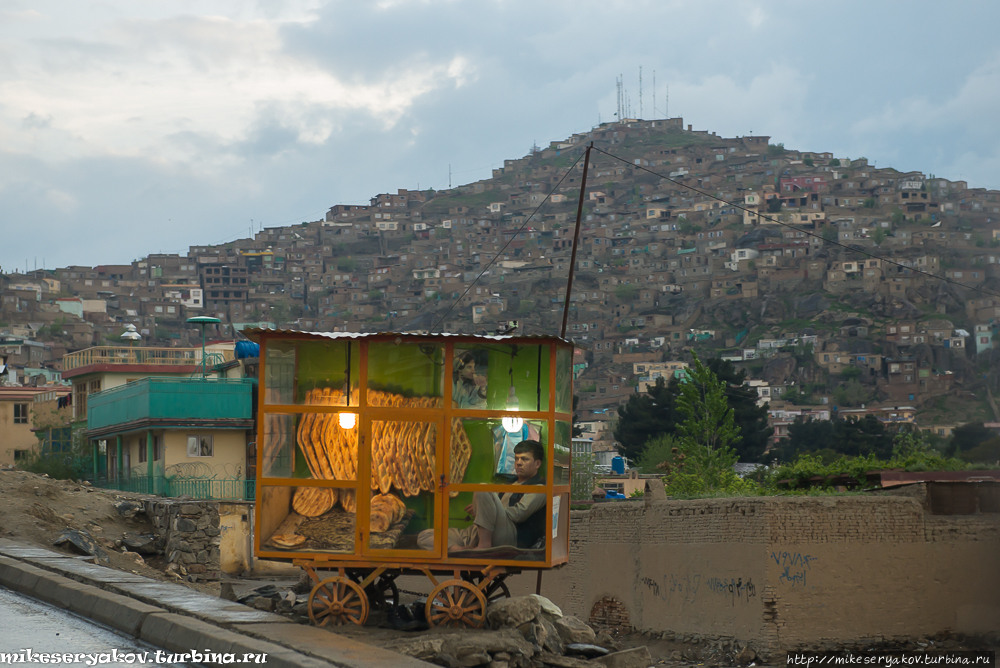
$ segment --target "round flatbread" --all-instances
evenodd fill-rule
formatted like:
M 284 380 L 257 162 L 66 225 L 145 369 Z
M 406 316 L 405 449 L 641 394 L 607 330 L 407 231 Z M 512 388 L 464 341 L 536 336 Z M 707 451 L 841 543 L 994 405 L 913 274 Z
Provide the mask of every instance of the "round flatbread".
M 305 487 L 298 487 L 293 497 L 292 504 L 293 510 L 300 515 L 307 517 L 318 517 L 324 514 L 334 507 L 338 499 L 337 490 L 329 488 Z
M 298 534 L 276 534 L 271 537 L 271 542 L 280 547 L 287 548 L 293 548 L 299 546 L 306 542 L 306 537 Z

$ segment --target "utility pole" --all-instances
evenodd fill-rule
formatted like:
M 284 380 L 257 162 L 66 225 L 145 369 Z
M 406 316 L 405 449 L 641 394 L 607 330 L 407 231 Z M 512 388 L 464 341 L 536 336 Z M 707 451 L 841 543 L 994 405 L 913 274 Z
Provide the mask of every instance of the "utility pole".
M 452 177 L 451 166 L 449 162 L 448 168 L 449 172 L 448 181 L 448 185 L 449 191 L 452 187 Z
M 578 207 L 569 271 L 560 336 L 565 340 L 568 320 L 568 312 L 570 304 L 573 278 L 579 240 L 583 206 L 585 199 L 586 186 L 591 150 L 593 146 L 593 141 L 587 148 L 584 157 L 584 164 L 579 196 L 578 203 Z

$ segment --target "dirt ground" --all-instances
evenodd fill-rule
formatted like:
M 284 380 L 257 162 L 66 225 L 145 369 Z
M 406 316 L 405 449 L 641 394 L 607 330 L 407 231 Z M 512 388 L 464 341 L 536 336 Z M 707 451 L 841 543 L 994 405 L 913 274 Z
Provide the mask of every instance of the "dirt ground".
M 0 537 L 70 554 L 78 554 L 67 547 L 56 547 L 52 544 L 64 529 L 86 530 L 107 553 L 110 567 L 162 581 L 180 583 L 202 592 L 219 595 L 219 583 L 191 583 L 165 573 L 166 564 L 161 556 L 144 558 L 136 554 L 123 551 L 120 541 L 125 533 L 149 533 L 153 529 L 141 512 L 133 519 L 127 519 L 119 515 L 113 504 L 122 500 L 141 500 L 146 496 L 109 490 L 103 490 L 70 481 L 54 480 L 47 477 L 16 470 L 0 469 Z

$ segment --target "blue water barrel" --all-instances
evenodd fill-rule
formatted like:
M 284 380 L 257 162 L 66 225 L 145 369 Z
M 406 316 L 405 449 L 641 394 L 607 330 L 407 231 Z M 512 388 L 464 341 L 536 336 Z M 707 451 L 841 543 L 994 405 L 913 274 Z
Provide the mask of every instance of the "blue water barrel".
M 241 340 L 236 342 L 235 347 L 235 354 L 237 359 L 255 358 L 259 356 L 259 352 L 260 348 L 258 344 L 251 341 Z
M 612 473 L 622 475 L 625 473 L 625 462 L 623 457 L 619 456 L 615 456 L 612 460 L 611 465 Z

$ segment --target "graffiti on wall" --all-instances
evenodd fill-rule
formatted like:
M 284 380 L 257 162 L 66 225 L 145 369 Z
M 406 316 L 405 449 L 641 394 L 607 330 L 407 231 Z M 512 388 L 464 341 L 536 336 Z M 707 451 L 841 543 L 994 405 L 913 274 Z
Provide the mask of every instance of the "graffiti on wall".
M 781 571 L 778 579 L 780 583 L 789 585 L 794 588 L 806 586 L 808 572 L 811 570 L 813 563 L 817 561 L 818 557 L 800 553 L 783 551 L 779 552 L 772 551 L 770 556 Z
M 731 606 L 735 606 L 737 602 L 746 603 L 756 596 L 756 589 L 751 578 L 705 577 L 699 573 L 675 574 L 676 573 L 663 574 L 659 580 L 648 576 L 642 578 L 641 582 L 652 596 L 667 602 L 685 604 L 693 604 L 700 601 L 715 600 L 720 597 L 728 600 Z

